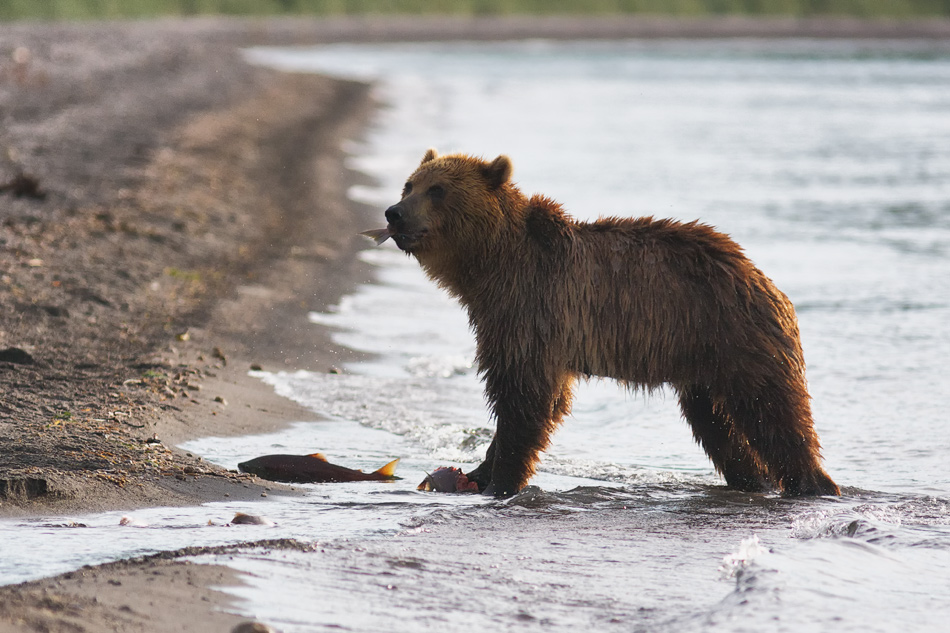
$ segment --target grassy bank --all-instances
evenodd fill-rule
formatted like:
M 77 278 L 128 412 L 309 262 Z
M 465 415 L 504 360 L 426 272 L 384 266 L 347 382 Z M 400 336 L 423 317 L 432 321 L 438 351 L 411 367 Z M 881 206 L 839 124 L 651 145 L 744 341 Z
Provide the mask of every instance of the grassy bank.
M 843 16 L 878 18 L 950 17 L 950 0 L 3 0 L 0 4 L 0 20 L 31 19 L 59 20 L 201 15 L 206 14 L 241 15 L 330 15 L 353 14 L 452 14 L 456 15 L 567 14 L 591 15 L 624 13 L 699 17 L 717 15 L 784 16 L 796 17 Z

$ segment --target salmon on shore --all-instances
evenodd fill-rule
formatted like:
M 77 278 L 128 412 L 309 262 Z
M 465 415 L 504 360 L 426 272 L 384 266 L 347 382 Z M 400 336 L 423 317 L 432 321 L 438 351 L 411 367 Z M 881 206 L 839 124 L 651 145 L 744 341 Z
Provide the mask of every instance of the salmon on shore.
M 393 474 L 400 459 L 395 459 L 377 470 L 369 473 L 329 463 L 321 453 L 307 455 L 291 455 L 279 454 L 262 456 L 238 464 L 239 471 L 253 474 L 263 479 L 288 483 L 313 483 L 396 480 L 401 479 Z

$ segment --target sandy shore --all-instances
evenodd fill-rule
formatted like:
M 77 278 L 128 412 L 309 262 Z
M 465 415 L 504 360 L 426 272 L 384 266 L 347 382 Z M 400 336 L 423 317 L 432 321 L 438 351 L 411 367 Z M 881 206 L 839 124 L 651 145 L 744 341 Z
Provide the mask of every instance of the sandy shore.
M 215 467 L 173 447 L 193 437 L 260 432 L 311 416 L 246 374 L 251 365 L 326 370 L 344 359 L 325 334 L 307 323 L 307 311 L 325 308 L 365 275 L 353 255 L 370 220 L 344 198 L 355 176 L 342 168 L 341 140 L 358 136 L 371 110 L 367 85 L 306 75 L 288 75 L 245 65 L 239 53 L 242 44 L 265 41 L 254 24 L 205 22 L 172 24 L 15 25 L 0 27 L 0 206 L 0 516 L 57 515 L 102 510 L 260 498 L 264 482 Z M 194 589 L 223 582 L 229 570 L 154 561 L 82 571 L 31 586 L 6 587 L 0 595 L 0 630 L 204 630 L 219 619 L 234 624 L 237 619 L 212 614 L 215 592 Z M 187 609 L 167 609 L 187 597 L 203 610 L 201 619 Z M 138 581 L 164 590 L 144 592 L 129 575 L 148 567 Z
M 49 513 L 101 508 L 184 503 L 258 492 L 251 483 L 169 450 L 183 439 L 208 434 L 246 433 L 292 416 L 284 403 L 261 405 L 256 397 L 274 398 L 245 375 L 250 364 L 327 368 L 336 358 L 325 336 L 299 345 L 295 330 L 305 328 L 307 308 L 327 307 L 356 274 L 353 256 L 363 218 L 344 202 L 349 176 L 341 168 L 340 140 L 358 133 L 369 110 L 366 85 L 303 75 L 285 75 L 244 65 L 235 44 L 205 39 L 190 30 L 141 25 L 13 28 L 0 39 L 6 61 L 17 51 L 29 61 L 7 65 L 1 103 L 6 114 L 0 181 L 34 180 L 39 191 L 3 194 L 0 268 L 0 381 L 5 395 L 0 408 L 0 514 Z
M 307 311 L 324 309 L 369 275 L 354 256 L 362 243 L 356 232 L 376 225 L 379 211 L 360 208 L 345 200 L 346 188 L 359 177 L 343 168 L 342 140 L 358 137 L 372 111 L 369 87 L 361 83 L 280 73 L 245 65 L 238 48 L 253 44 L 308 44 L 338 41 L 658 37 L 949 37 L 950 22 L 614 19 L 349 19 L 326 21 L 298 20 L 237 21 L 214 19 L 64 26 L 21 24 L 0 26 L 0 365 L 0 516 L 33 516 L 259 497 L 262 482 L 214 467 L 173 447 L 195 436 L 260 433 L 312 415 L 273 394 L 269 387 L 246 375 L 249 367 L 326 370 L 352 357 L 306 320 Z M 83 569 L 60 577 L 0 589 L 0 631 L 227 630 L 241 620 L 221 611 L 225 597 L 207 587 L 240 581 L 228 568 L 188 564 L 166 556 Z

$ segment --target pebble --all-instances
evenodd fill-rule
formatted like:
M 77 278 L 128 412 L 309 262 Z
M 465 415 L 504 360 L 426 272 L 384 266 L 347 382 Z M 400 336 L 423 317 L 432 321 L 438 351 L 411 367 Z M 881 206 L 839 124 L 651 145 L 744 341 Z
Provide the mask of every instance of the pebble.
M 234 627 L 231 633 L 277 633 L 276 630 L 269 626 L 262 623 L 247 621 L 249 622 L 244 622 Z
M 263 516 L 253 515 L 237 512 L 230 522 L 233 525 L 258 525 L 271 526 L 275 525 L 273 521 Z
M 33 356 L 24 350 L 16 347 L 8 347 L 0 351 L 0 361 L 8 362 L 16 364 L 27 365 L 33 365 L 35 362 Z

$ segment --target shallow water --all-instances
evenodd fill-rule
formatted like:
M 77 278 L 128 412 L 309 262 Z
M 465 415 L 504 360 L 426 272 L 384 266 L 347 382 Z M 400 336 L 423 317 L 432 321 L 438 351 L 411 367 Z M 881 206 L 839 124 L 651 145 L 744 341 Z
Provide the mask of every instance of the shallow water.
M 365 141 L 350 147 L 352 166 L 375 176 L 380 186 L 355 188 L 353 197 L 385 209 L 428 147 L 485 155 L 510 154 L 522 189 L 554 196 L 575 216 L 648 215 L 703 220 L 732 235 L 797 306 L 815 415 L 828 470 L 843 488 L 841 499 L 792 500 L 726 491 L 680 417 L 672 395 L 623 392 L 608 381 L 592 381 L 578 391 L 573 415 L 555 437 L 530 490 L 509 501 L 414 492 L 425 471 L 439 465 L 477 463 L 491 436 L 464 314 L 390 244 L 364 252 L 379 278 L 312 321 L 335 328 L 340 343 L 376 354 L 372 361 L 347 366 L 345 374 L 258 374 L 278 391 L 311 407 L 316 417 L 272 436 L 199 440 L 186 448 L 226 466 L 263 453 L 322 451 L 337 463 L 372 470 L 399 455 L 402 482 L 307 486 L 307 497 L 135 513 L 153 528 L 118 527 L 118 513 L 76 518 L 90 528 L 50 527 L 50 522 L 0 521 L 0 541 L 43 542 L 27 564 L 4 546 L 0 576 L 7 582 L 155 549 L 286 536 L 320 543 L 317 552 L 258 551 L 215 559 L 250 573 L 247 586 L 227 589 L 243 599 L 241 609 L 286 631 L 473 630 L 493 626 L 503 630 L 746 631 L 943 631 L 950 613 L 950 433 L 946 425 L 950 324 L 950 48 L 924 42 L 734 42 L 568 43 L 342 46 L 300 51 L 256 50 L 251 58 L 284 67 L 377 78 L 378 97 L 386 105 Z M 268 515 L 276 527 L 222 527 L 235 510 Z

